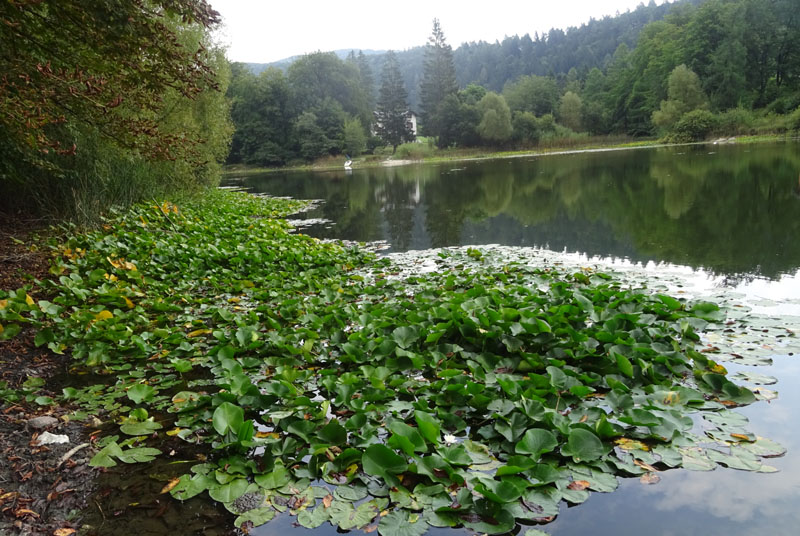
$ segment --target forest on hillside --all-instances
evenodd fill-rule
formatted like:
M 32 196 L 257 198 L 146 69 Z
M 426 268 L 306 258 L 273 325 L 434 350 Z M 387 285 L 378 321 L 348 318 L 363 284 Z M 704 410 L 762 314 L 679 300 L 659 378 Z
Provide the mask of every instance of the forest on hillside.
M 505 149 L 534 147 L 543 140 L 584 138 L 599 136 L 659 137 L 674 142 L 700 140 L 707 137 L 784 132 L 798 128 L 800 99 L 800 11 L 795 0 L 683 0 L 672 3 L 640 5 L 636 10 L 564 30 L 554 29 L 542 35 L 511 36 L 498 43 L 468 42 L 453 50 L 437 20 L 428 45 L 390 54 L 366 54 L 354 51 L 342 59 L 332 52 L 308 54 L 280 67 L 234 64 L 229 93 L 236 130 L 228 163 L 273 166 L 341 154 L 354 155 L 398 147 L 375 129 L 376 115 L 389 106 L 395 110 L 412 110 L 420 116 L 420 132 L 442 148 L 486 146 Z M 388 94 L 405 96 L 403 103 L 384 101 Z M 394 140 L 412 141 L 408 132 L 394 133 Z M 384 83 L 388 76 L 393 80 L 391 88 Z M 393 58 L 387 71 L 387 56 Z

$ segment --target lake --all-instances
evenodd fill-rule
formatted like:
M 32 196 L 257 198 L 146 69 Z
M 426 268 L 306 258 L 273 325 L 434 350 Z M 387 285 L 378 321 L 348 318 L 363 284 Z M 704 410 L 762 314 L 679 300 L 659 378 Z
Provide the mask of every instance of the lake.
M 653 276 L 673 272 L 704 287 L 707 293 L 736 296 L 756 313 L 781 319 L 800 315 L 800 144 L 792 143 L 737 145 L 701 145 L 583 153 L 341 171 L 272 173 L 231 180 L 227 183 L 270 195 L 321 200 L 314 209 L 298 216 L 294 222 L 306 235 L 363 242 L 383 241 L 383 254 L 456 246 L 497 244 L 504 246 L 540 248 L 561 253 L 567 262 L 592 263 L 612 269 L 627 267 Z M 555 522 L 537 527 L 552 535 L 710 535 L 795 534 L 800 521 L 800 435 L 795 414 L 800 407 L 800 362 L 797 355 L 763 344 L 753 350 L 773 363 L 769 366 L 741 367 L 777 377 L 778 399 L 758 402 L 739 411 L 750 418 L 752 432 L 780 442 L 789 453 L 768 462 L 780 471 L 768 475 L 721 468 L 708 472 L 673 470 L 660 473 L 661 482 L 645 486 L 637 479 L 625 479 L 614 493 L 595 493 L 583 504 L 568 509 L 564 504 Z M 293 528 L 292 518 L 284 515 L 252 532 L 259 535 L 277 534 Z M 454 530 L 432 529 L 429 534 L 455 534 Z M 312 532 L 332 535 L 329 524 Z

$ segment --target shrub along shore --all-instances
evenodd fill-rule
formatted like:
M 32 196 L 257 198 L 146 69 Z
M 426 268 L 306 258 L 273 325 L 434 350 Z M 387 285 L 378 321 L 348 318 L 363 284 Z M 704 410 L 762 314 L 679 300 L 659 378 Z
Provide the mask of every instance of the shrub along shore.
M 431 526 L 465 526 L 488 534 L 506 533 L 519 522 L 547 523 L 558 514 L 560 502 L 580 503 L 593 492 L 614 491 L 619 475 L 657 479 L 656 471 L 678 467 L 708 471 L 718 464 L 754 471 L 771 471 L 760 459 L 783 452 L 779 445 L 750 433 L 732 407 L 754 402 L 754 393 L 729 381 L 725 369 L 694 348 L 701 331 L 726 317 L 716 304 L 690 302 L 625 286 L 611 277 L 589 271 L 573 272 L 493 259 L 475 248 L 442 253 L 438 271 L 401 276 L 390 260 L 295 233 L 280 219 L 303 208 L 304 202 L 213 190 L 200 199 L 140 205 L 108 216 L 96 231 L 63 228 L 63 239 L 53 241 L 53 279 L 36 283 L 52 298 L 34 301 L 28 288 L 0 293 L 0 338 L 12 338 L 25 324 L 37 328 L 36 344 L 73 357 L 72 375 L 91 370 L 106 380 L 90 386 L 68 385 L 56 399 L 0 385 L 0 396 L 8 402 L 71 405 L 77 420 L 98 416 L 114 423 L 114 431 L 99 439 L 90 465 L 107 468 L 121 463 L 146 463 L 163 454 L 165 442 L 178 438 L 206 449 L 209 458 L 164 487 L 178 500 L 205 494 L 231 511 L 237 528 L 263 524 L 279 514 L 295 516 L 299 525 L 374 530 L 385 536 L 421 534 Z M 693 417 L 702 413 L 711 430 L 703 439 L 692 434 Z

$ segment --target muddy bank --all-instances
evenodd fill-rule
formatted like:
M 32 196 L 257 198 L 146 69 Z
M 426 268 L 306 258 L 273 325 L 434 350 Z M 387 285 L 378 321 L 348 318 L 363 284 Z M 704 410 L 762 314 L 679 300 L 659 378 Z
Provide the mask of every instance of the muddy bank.
M 0 406 L 0 535 L 56 535 L 67 536 L 77 529 L 81 510 L 86 507 L 88 497 L 93 490 L 94 470 L 87 465 L 93 451 L 91 444 L 91 429 L 82 423 L 68 421 L 66 408 L 57 406 L 40 406 L 35 402 L 23 401 L 7 402 Z M 0 376 L 10 390 L 20 391 L 30 378 L 50 379 L 65 369 L 67 358 L 34 348 L 32 332 L 26 332 L 11 341 L 0 342 Z M 45 386 L 36 394 L 40 396 L 58 396 Z

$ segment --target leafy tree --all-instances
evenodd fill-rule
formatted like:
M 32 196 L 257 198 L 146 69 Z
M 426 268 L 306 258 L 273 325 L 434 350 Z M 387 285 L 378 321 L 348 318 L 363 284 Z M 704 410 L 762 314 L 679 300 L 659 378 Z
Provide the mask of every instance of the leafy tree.
M 311 112 L 303 112 L 295 122 L 294 128 L 299 148 L 300 155 L 307 160 L 313 160 L 320 157 L 330 150 L 331 146 L 331 142 L 326 136 L 323 130 L 317 123 L 317 118 L 315 114 Z
M 530 112 L 515 112 L 512 120 L 513 136 L 515 140 L 525 143 L 534 143 L 538 142 L 540 135 L 536 116 Z
M 463 103 L 470 105 L 477 105 L 480 100 L 487 94 L 487 90 L 482 86 L 475 84 L 469 84 L 465 89 L 460 92 L 460 98 Z
M 531 112 L 538 116 L 554 112 L 558 98 L 559 92 L 557 83 L 552 77 L 533 76 L 522 76 L 516 81 L 507 85 L 503 91 L 504 96 L 511 109 L 515 111 L 526 111 Z
M 203 139 L 204 133 L 187 129 L 168 129 L 160 119 L 169 111 L 167 93 L 174 92 L 184 99 L 194 99 L 206 90 L 219 88 L 212 66 L 213 54 L 197 36 L 219 23 L 219 15 L 203 0 L 155 0 L 145 3 L 135 0 L 97 0 L 88 10 L 85 2 L 77 0 L 20 0 L 0 4 L 0 100 L 3 110 L 0 120 L 0 144 L 13 148 L 26 162 L 51 168 L 61 164 L 42 155 L 72 156 L 77 152 L 81 129 L 93 129 L 120 148 L 132 150 L 150 159 L 167 160 L 183 158 L 202 166 L 207 157 L 194 149 Z M 200 28 L 200 34 L 190 33 L 194 28 Z
M 699 109 L 687 113 L 682 117 L 674 127 L 670 140 L 677 142 L 683 142 L 702 141 L 717 127 L 718 122 L 715 116 L 708 110 Z
M 708 108 L 708 100 L 703 90 L 698 76 L 685 65 L 681 64 L 673 70 L 668 79 L 668 99 L 661 102 L 660 109 L 653 113 L 653 123 L 664 130 L 668 130 L 679 121 L 685 113 L 695 110 Z
M 438 115 L 439 107 L 447 96 L 456 94 L 458 90 L 451 46 L 447 44 L 438 19 L 434 19 L 432 34 L 425 49 L 424 67 L 420 89 L 421 118 L 425 133 L 432 136 L 440 136 L 441 124 Z
M 260 166 L 283 165 L 291 155 L 290 140 L 292 118 L 290 103 L 290 91 L 287 79 L 278 68 L 270 68 L 256 76 L 243 64 L 234 64 L 232 81 L 227 93 L 232 102 L 231 118 L 236 126 L 228 159 L 229 163 L 241 163 Z
M 365 152 L 366 146 L 367 138 L 360 120 L 357 118 L 349 118 L 344 122 L 343 137 L 343 149 L 347 154 L 355 156 Z
M 506 141 L 512 136 L 511 112 L 504 98 L 496 93 L 492 92 L 488 92 L 477 104 L 477 108 L 480 114 L 481 118 L 476 130 L 483 140 L 493 143 L 501 143 Z
M 342 61 L 333 53 L 324 53 L 318 52 L 303 56 L 290 65 L 287 72 L 292 95 L 293 106 L 298 110 L 310 110 L 318 106 L 327 99 L 335 100 L 347 114 L 358 116 L 366 126 L 370 124 L 372 112 L 367 93 L 361 84 L 361 76 L 358 68 L 355 64 Z
M 583 104 L 582 109 L 582 123 L 587 130 L 593 134 L 604 134 L 609 132 L 609 110 L 605 103 L 608 89 L 605 75 L 599 69 L 595 67 L 587 75 L 581 95 Z
M 567 91 L 559 100 L 558 113 L 559 123 L 576 132 L 581 129 L 582 107 L 582 102 L 579 96 L 571 91 Z
M 447 96 L 441 104 L 439 116 L 441 128 L 437 143 L 440 148 L 455 146 L 476 146 L 481 139 L 476 130 L 481 119 L 480 113 L 477 107 L 461 102 L 458 95 L 452 94 Z
M 405 89 L 396 56 L 391 50 L 387 55 L 382 73 L 382 80 L 376 114 L 376 130 L 379 137 L 393 147 L 393 154 L 399 144 L 409 141 L 413 141 L 414 137 L 407 102 L 407 93 Z

